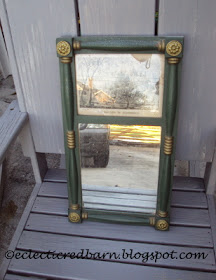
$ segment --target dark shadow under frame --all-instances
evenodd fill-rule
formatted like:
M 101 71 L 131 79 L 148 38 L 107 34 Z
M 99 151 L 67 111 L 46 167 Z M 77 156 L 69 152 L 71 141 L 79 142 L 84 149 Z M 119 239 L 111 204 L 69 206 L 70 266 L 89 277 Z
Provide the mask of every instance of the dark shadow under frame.
M 64 133 L 67 175 L 68 181 L 68 196 L 69 200 L 68 217 L 71 222 L 81 223 L 83 219 L 87 219 L 95 221 L 136 224 L 143 225 L 151 225 L 160 230 L 168 230 L 170 218 L 170 202 L 174 165 L 174 155 L 176 139 L 177 106 L 178 90 L 178 83 L 180 79 L 180 72 L 181 60 L 183 53 L 183 36 L 173 37 L 165 37 L 109 36 L 92 36 L 90 37 L 77 37 L 75 38 L 65 37 L 57 39 L 57 52 L 60 62 L 60 71 L 62 102 Z M 156 125 L 162 128 L 159 171 L 157 202 L 156 214 L 150 214 L 113 211 L 108 211 L 96 209 L 88 209 L 83 207 L 80 168 L 78 125 L 79 123 L 114 124 L 141 125 Z M 96 53 L 140 53 L 165 54 L 165 68 L 163 101 L 162 112 L 162 117 L 158 118 L 152 117 L 129 117 L 78 115 L 77 110 L 76 90 L 75 67 L 75 63 L 74 56 L 77 54 Z

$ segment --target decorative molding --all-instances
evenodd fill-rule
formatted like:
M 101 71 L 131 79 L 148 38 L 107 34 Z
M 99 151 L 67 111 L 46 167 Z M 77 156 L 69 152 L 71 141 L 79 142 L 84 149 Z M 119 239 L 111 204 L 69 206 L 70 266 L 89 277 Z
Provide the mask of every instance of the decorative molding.
M 164 53 L 165 51 L 165 40 L 160 40 L 157 46 L 158 46 L 158 51 Z
M 61 60 L 61 62 L 67 64 L 67 63 L 71 63 L 72 62 L 72 58 L 70 57 L 62 57 Z
M 68 148 L 70 149 L 74 149 L 75 147 L 75 132 L 73 131 L 67 131 L 67 140 Z
M 82 215 L 82 219 L 88 219 L 88 213 L 87 212 L 83 212 Z
M 149 219 L 150 225 L 154 226 L 155 224 L 155 217 L 150 217 Z
M 163 219 L 159 220 L 156 222 L 156 228 L 159 230 L 165 231 L 166 230 L 169 228 L 169 223 L 165 220 L 161 220 Z
M 61 41 L 59 42 L 58 42 L 56 47 L 57 51 L 57 53 L 61 56 L 68 56 L 66 55 L 70 54 L 71 50 L 71 48 L 70 44 L 66 41 Z
M 178 58 L 168 58 L 168 63 L 171 64 L 178 64 L 180 61 L 180 59 Z
M 79 204 L 71 204 L 70 209 L 73 210 L 78 210 L 79 208 Z
M 182 51 L 182 46 L 180 42 L 175 40 L 173 40 L 169 42 L 166 46 L 166 51 L 168 55 L 173 56 L 178 56 Z
M 162 211 L 163 210 L 158 210 L 157 214 L 159 215 L 157 216 L 163 217 L 167 217 L 168 216 L 168 212 Z
M 72 212 L 74 213 L 70 213 L 69 216 L 69 220 L 72 222 L 76 223 L 80 221 L 80 215 L 78 213 Z
M 73 48 L 76 50 L 80 50 L 81 48 L 81 43 L 78 41 L 74 41 L 73 44 Z
M 164 147 L 164 154 L 169 155 L 173 154 L 172 153 L 173 141 L 173 137 L 171 136 L 165 136 Z

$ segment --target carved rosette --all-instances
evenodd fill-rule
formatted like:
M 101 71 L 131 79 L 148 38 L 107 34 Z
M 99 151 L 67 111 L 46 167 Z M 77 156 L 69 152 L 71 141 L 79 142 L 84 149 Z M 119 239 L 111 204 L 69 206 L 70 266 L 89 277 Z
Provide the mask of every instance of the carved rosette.
M 166 50 L 167 54 L 169 54 L 171 56 L 178 56 L 182 51 L 182 46 L 180 42 L 178 41 L 173 40 L 169 42 L 166 46 Z
M 160 230 L 164 231 L 168 229 L 169 225 L 167 221 L 165 220 L 161 220 L 163 219 L 159 220 L 156 222 L 156 227 L 159 231 Z
M 65 41 L 62 41 L 58 42 L 56 47 L 57 51 L 57 53 L 61 56 L 65 56 L 69 55 L 71 51 L 71 47 L 69 43 Z
M 69 220 L 72 222 L 76 223 L 80 221 L 80 215 L 79 214 L 74 212 L 75 213 L 70 213 L 69 216 Z

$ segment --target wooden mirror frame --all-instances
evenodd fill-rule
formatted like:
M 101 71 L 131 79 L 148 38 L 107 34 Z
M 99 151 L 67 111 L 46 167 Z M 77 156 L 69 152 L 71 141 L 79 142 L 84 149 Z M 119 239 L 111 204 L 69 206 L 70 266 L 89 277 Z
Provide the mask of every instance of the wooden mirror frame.
M 66 163 L 68 186 L 68 197 L 69 201 L 68 216 L 70 222 L 81 223 L 83 219 L 87 219 L 97 221 L 146 225 L 150 225 L 159 230 L 168 230 L 170 218 L 170 199 L 172 186 L 174 165 L 174 155 L 176 139 L 177 107 L 178 87 L 180 76 L 181 59 L 183 54 L 183 36 L 173 37 L 115 36 L 93 36 L 89 37 L 78 37 L 72 38 L 68 37 L 58 38 L 56 42 L 57 53 L 60 63 L 60 71 L 63 117 Z M 149 125 L 160 126 L 162 129 L 160 155 L 156 214 L 151 214 L 113 211 L 85 208 L 83 206 L 82 195 L 81 176 L 78 123 L 138 125 Z M 76 78 L 75 61 L 74 57 L 76 54 L 117 53 L 140 53 L 165 54 L 164 83 L 162 117 L 141 117 L 78 115 L 77 111 Z

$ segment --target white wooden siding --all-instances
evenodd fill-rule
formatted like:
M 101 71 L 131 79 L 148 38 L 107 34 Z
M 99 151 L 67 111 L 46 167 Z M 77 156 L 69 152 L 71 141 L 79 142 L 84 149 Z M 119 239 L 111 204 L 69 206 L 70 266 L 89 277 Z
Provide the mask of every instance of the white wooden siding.
M 15 79 L 15 86 L 23 93 L 26 110 L 29 113 L 31 126 L 36 152 L 64 153 L 63 140 L 62 116 L 60 92 L 59 69 L 58 61 L 56 53 L 55 41 L 57 37 L 66 36 L 77 36 L 77 24 L 74 1 L 70 0 L 39 0 L 35 1 L 23 0 L 6 0 L 5 5 L 9 22 L 9 26 L 12 38 L 9 38 L 13 46 L 12 50 L 16 64 L 17 70 L 14 74 L 19 76 L 19 86 Z
M 215 16 L 216 4 L 216 0 L 201 1 L 203 0 L 160 0 L 159 23 L 159 35 L 185 35 L 185 40 L 180 97 L 179 120 L 177 140 L 177 145 L 176 158 L 186 160 L 211 161 L 213 153 L 216 137 L 216 109 L 215 111 L 216 97 L 215 83 L 216 77 L 216 20 Z
M 80 19 L 81 27 L 81 35 L 154 35 L 154 25 L 155 1 L 153 0 L 87 0 L 78 0 L 79 6 Z
M 11 75 L 11 70 L 8 58 L 8 56 L 5 44 L 3 37 L 2 31 L 0 29 L 0 69 L 2 74 L 4 78 L 7 78 L 7 76 Z

